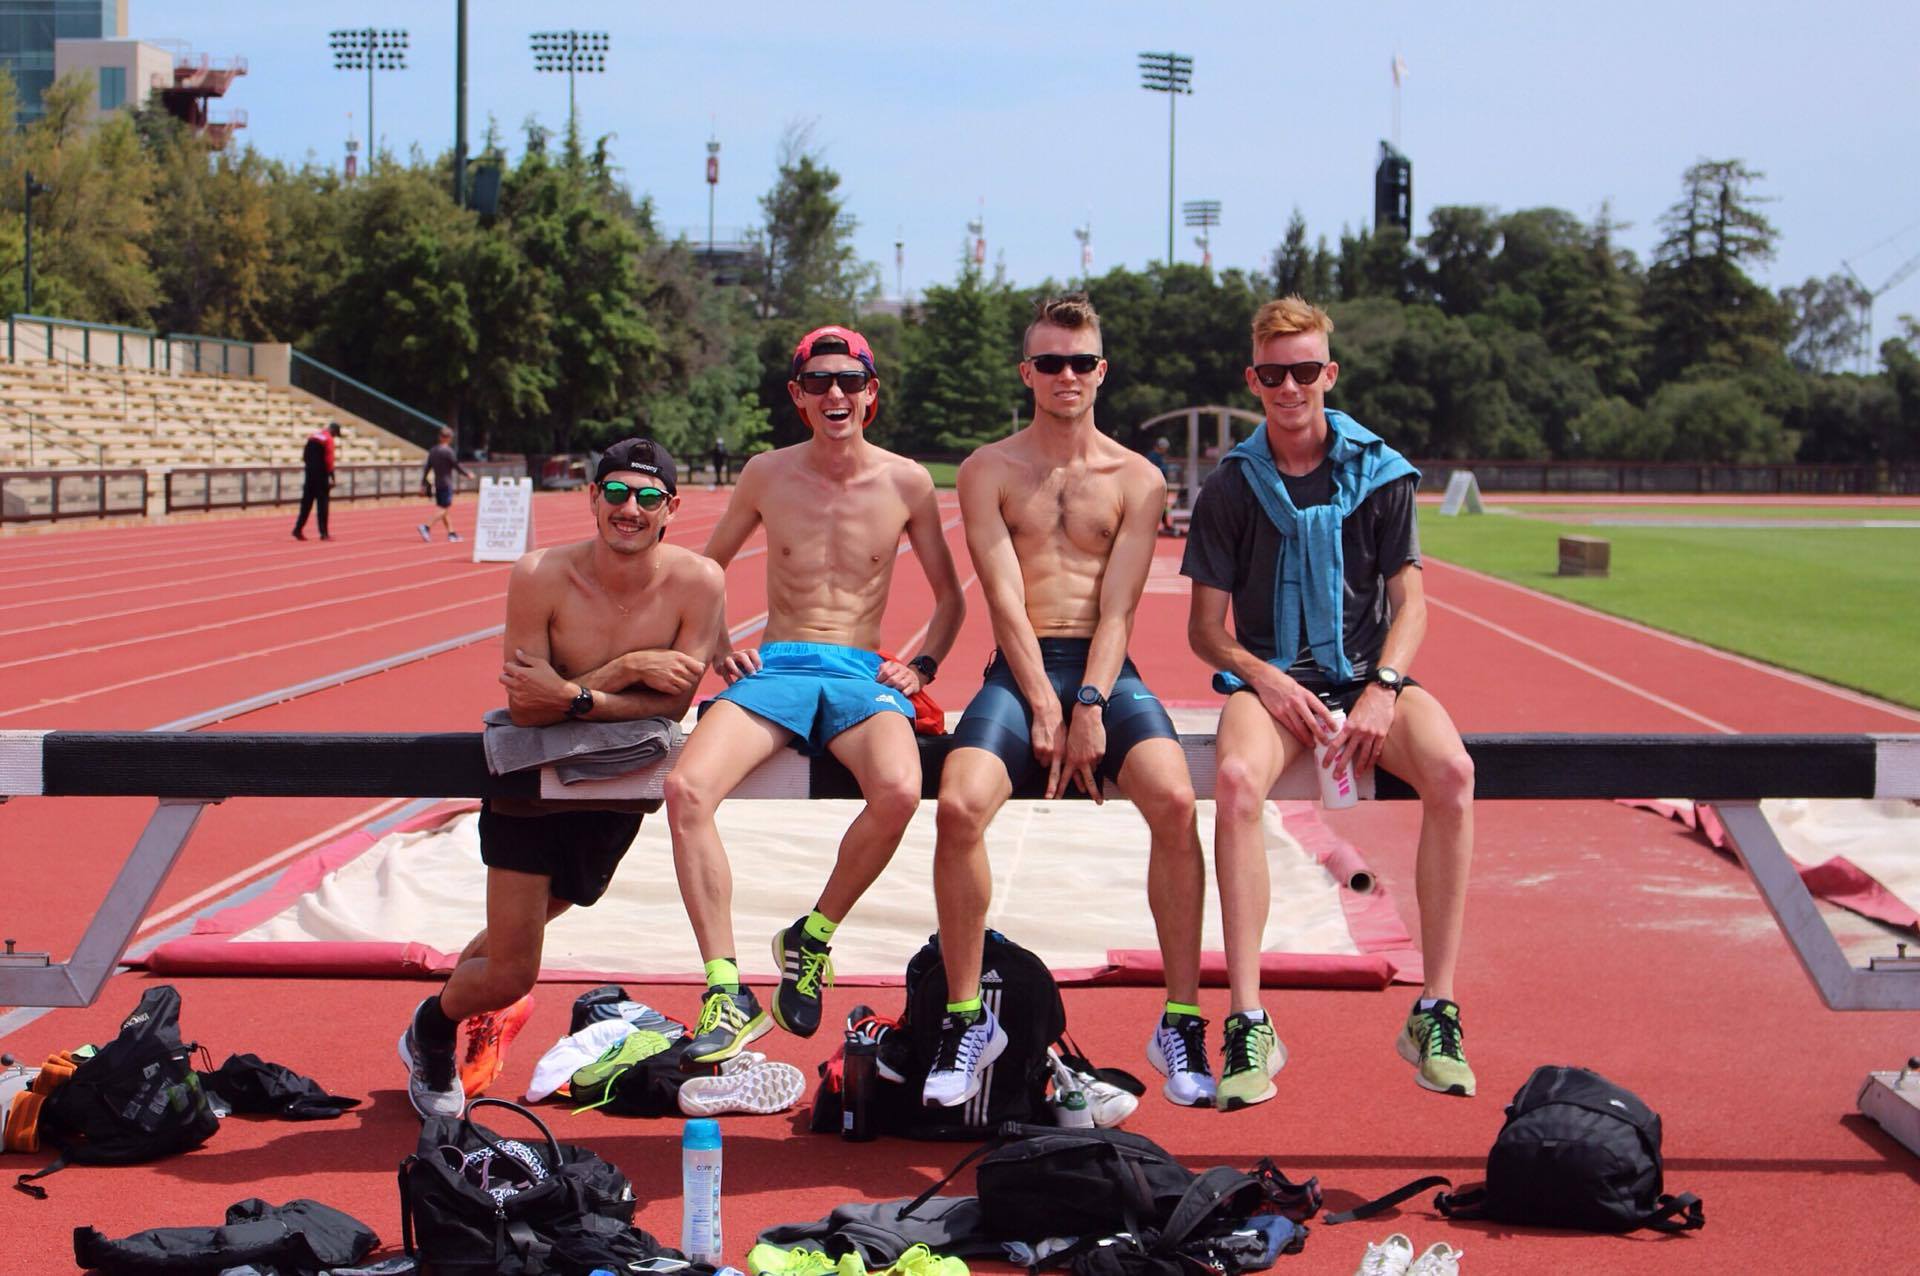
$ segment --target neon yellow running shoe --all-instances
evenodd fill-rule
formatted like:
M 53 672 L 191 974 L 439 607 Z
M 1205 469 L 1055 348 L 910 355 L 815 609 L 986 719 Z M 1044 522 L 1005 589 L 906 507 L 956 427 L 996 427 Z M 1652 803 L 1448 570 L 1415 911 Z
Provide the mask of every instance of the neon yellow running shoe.
M 1440 999 L 1430 1009 L 1422 1010 L 1416 1002 L 1396 1042 L 1400 1056 L 1418 1069 L 1417 1084 L 1432 1091 L 1461 1096 L 1472 1096 L 1475 1092 L 1475 1077 L 1464 1056 L 1460 1009 L 1453 1001 Z

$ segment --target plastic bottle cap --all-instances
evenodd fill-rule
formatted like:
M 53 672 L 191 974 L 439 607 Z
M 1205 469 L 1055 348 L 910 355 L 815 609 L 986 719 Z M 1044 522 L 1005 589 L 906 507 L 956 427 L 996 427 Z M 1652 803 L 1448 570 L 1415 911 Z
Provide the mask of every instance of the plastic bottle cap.
M 711 1118 L 697 1118 L 686 1120 L 683 1138 L 683 1148 L 695 1150 L 717 1150 L 721 1148 L 721 1133 L 718 1121 Z

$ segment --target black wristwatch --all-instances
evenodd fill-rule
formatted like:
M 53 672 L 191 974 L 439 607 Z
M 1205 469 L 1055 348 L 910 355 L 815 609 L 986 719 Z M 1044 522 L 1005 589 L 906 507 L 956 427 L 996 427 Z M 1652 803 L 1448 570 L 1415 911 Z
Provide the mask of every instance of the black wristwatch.
M 1405 677 L 1398 671 L 1388 666 L 1382 666 L 1375 669 L 1370 680 L 1386 688 L 1397 698 L 1405 685 Z
M 931 655 L 923 653 L 906 662 L 908 667 L 916 671 L 923 685 L 929 684 L 933 681 L 937 671 L 938 663 Z
M 1080 687 L 1076 693 L 1075 698 L 1078 705 L 1104 709 L 1108 703 L 1107 697 L 1099 692 L 1095 686 L 1088 684 Z
M 567 717 L 576 719 L 583 717 L 594 709 L 594 698 L 591 690 L 583 686 L 572 699 L 566 711 Z

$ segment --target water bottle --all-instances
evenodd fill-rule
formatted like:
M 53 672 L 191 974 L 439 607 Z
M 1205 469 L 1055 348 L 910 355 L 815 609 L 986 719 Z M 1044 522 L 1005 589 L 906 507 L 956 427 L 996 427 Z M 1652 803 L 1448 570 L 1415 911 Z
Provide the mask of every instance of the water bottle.
M 722 1176 L 721 1136 L 718 1122 L 710 1118 L 686 1120 L 683 1138 L 682 1170 L 683 1180 L 683 1210 L 680 1248 L 690 1260 L 718 1267 L 722 1260 L 721 1186 Z
M 1323 807 L 1327 809 L 1343 809 L 1355 805 L 1358 800 L 1355 775 L 1350 761 L 1342 775 L 1336 777 L 1331 769 L 1323 765 L 1330 747 L 1326 742 L 1315 744 L 1314 758 Z M 1346 721 L 1345 713 L 1337 708 L 1331 708 L 1332 730 L 1336 735 Z
M 878 1044 L 857 1031 L 850 1030 L 845 1034 L 842 1081 L 842 1138 L 848 1141 L 861 1142 L 873 1140 L 877 1134 L 872 1117 L 873 1092 L 877 1084 Z

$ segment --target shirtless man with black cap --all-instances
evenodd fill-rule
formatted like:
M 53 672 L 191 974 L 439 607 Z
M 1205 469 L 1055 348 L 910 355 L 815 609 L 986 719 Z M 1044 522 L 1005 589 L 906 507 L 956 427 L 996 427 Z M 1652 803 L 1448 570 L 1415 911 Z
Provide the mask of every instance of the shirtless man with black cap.
M 516 562 L 509 578 L 501 680 L 514 725 L 539 728 L 568 720 L 619 721 L 684 715 L 707 666 L 723 616 L 724 573 L 709 557 L 661 542 L 680 504 L 673 457 L 649 439 L 626 439 L 605 450 L 588 493 L 596 531 L 590 540 L 528 552 Z M 487 865 L 486 926 L 467 946 L 441 992 L 419 1004 L 399 1045 L 409 1072 L 409 1097 L 422 1116 L 455 1115 L 499 1074 L 507 1042 L 528 1017 L 547 923 L 573 905 L 588 906 L 600 899 L 653 803 L 634 809 L 522 809 L 491 801 L 482 806 L 479 829 L 482 861 Z M 456 1027 L 467 1019 L 468 1047 L 465 1063 L 456 1059 Z

